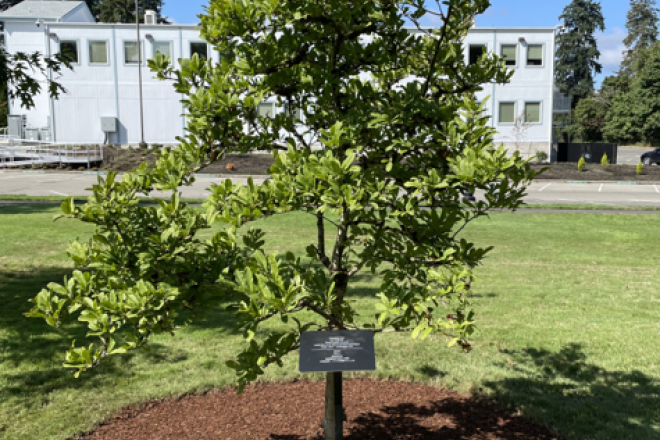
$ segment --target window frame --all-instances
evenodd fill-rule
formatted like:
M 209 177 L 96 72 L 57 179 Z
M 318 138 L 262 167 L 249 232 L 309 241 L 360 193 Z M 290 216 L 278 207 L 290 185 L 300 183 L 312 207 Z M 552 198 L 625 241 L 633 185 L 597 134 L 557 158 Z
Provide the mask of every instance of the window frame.
M 539 100 L 537 101 L 525 101 L 524 103 L 523 114 L 523 120 L 525 124 L 530 125 L 543 125 L 543 101 Z M 539 106 L 539 121 L 537 122 L 528 122 L 527 119 L 527 115 L 526 108 L 528 104 L 538 104 Z
M 209 45 L 206 41 L 200 40 L 189 40 L 188 43 L 189 59 L 192 59 L 193 53 L 192 48 L 192 44 L 204 44 L 206 47 L 206 55 L 205 60 L 209 60 L 209 53 L 210 53 L 209 49 Z
M 110 61 L 109 40 L 99 39 L 88 39 L 87 42 L 88 55 L 87 64 L 90 66 L 110 66 Z M 92 53 L 91 48 L 91 44 L 96 42 L 101 42 L 105 43 L 106 47 L 106 63 L 93 62 L 91 61 Z
M 137 41 L 132 39 L 122 39 L 122 50 L 123 66 L 137 66 L 142 65 L 142 66 L 146 65 L 145 49 L 145 40 L 141 38 L 139 46 L 141 50 L 141 63 L 136 62 L 134 63 L 127 63 L 126 58 L 125 43 L 129 42 L 133 43 Z
M 81 65 L 81 50 L 80 39 L 74 38 L 63 38 L 58 41 L 58 54 L 62 54 L 61 46 L 63 42 L 76 42 L 77 61 L 75 62 L 71 62 L 72 65 Z
M 525 67 L 528 68 L 544 68 L 545 66 L 546 51 L 545 50 L 545 43 L 528 43 L 526 46 L 526 52 Z M 540 46 L 541 48 L 541 64 L 539 65 L 530 65 L 529 62 L 529 50 L 531 46 Z
M 174 59 L 173 50 L 174 45 L 172 40 L 157 40 L 155 39 L 151 41 L 151 49 L 152 57 L 156 57 L 156 43 L 166 43 L 169 45 L 170 53 L 170 57 L 172 61 Z
M 497 111 L 497 125 L 504 126 L 511 126 L 515 125 L 517 116 L 516 117 L 517 111 L 517 101 L 500 101 L 498 102 Z M 501 108 L 502 104 L 513 104 L 514 108 L 513 113 L 513 121 L 511 122 L 502 122 L 501 119 L 501 113 L 502 115 Z
M 506 59 L 504 60 L 505 62 L 505 67 L 512 69 L 515 69 L 519 67 L 519 62 L 518 64 L 519 56 L 519 46 L 521 46 L 517 43 L 502 42 L 501 44 L 500 42 L 500 51 L 499 53 L 500 57 L 503 57 L 503 50 L 504 46 L 514 46 L 516 54 L 515 59 L 515 64 L 511 66 L 510 65 L 506 65 Z
M 470 63 L 470 51 L 472 46 L 481 46 L 485 48 L 485 52 L 487 53 L 489 49 L 488 43 L 470 42 L 471 43 L 467 43 L 467 53 L 466 55 L 467 59 L 466 66 L 469 66 L 474 65 Z
M 262 102 L 257 105 L 257 115 L 261 117 L 263 117 L 260 113 L 259 111 L 262 106 L 266 106 L 267 105 L 271 106 L 272 112 L 271 116 L 266 116 L 271 119 L 275 117 L 276 115 L 276 104 L 275 102 L 271 102 L 265 101 L 267 102 Z

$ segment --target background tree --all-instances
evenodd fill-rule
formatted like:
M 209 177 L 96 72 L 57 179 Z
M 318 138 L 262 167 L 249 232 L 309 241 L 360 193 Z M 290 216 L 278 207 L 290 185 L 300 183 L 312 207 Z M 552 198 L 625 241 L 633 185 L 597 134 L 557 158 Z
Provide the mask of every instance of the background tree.
M 604 131 L 606 138 L 622 143 L 636 143 L 640 142 L 656 146 L 660 141 L 660 44 L 657 43 L 650 48 L 644 51 L 644 62 L 640 64 L 640 69 L 636 74 L 636 79 L 633 83 L 630 91 L 617 94 L 612 101 L 612 106 L 606 117 Z
M 557 41 L 556 66 L 555 77 L 556 83 L 561 93 L 572 98 L 573 108 L 577 105 L 580 100 L 590 95 L 594 90 L 594 74 L 601 73 L 602 66 L 598 61 L 600 54 L 594 32 L 605 30 L 604 20 L 600 4 L 592 0 L 573 0 L 563 11 L 559 18 L 563 20 L 565 28 L 558 36 Z
M 50 97 L 58 98 L 59 94 L 66 91 L 58 82 L 51 80 L 48 74 L 49 69 L 56 74 L 60 73 L 64 67 L 71 69 L 70 59 L 64 54 L 59 54 L 49 57 L 44 57 L 38 52 L 31 54 L 20 52 L 11 55 L 6 53 L 3 47 L 0 51 L 0 126 L 7 127 L 7 116 L 9 112 L 9 101 L 18 100 L 23 108 L 32 108 L 34 104 L 33 97 L 42 92 L 44 88 L 43 83 Z M 23 0 L 0 0 L 0 11 L 6 10 Z
M 627 49 L 624 53 L 624 58 L 622 62 L 622 71 L 630 73 L 630 70 L 637 59 L 641 50 L 647 49 L 653 45 L 657 40 L 658 36 L 658 11 L 655 0 L 631 0 L 630 9 L 627 15 L 626 27 L 629 33 L 624 40 Z
M 302 331 L 368 328 L 377 333 L 408 332 L 415 338 L 436 334 L 468 352 L 476 318 L 467 299 L 475 268 L 491 248 L 479 248 L 460 235 L 464 227 L 494 209 L 516 209 L 535 174 L 519 156 L 493 146 L 494 131 L 473 98 L 483 83 L 506 83 L 511 74 L 496 55 L 484 54 L 475 65 L 465 66 L 462 44 L 475 16 L 489 7 L 487 0 L 449 0 L 441 11 L 428 11 L 423 1 L 393 0 L 284 0 L 278 1 L 212 0 L 200 22 L 201 36 L 224 56 L 220 65 L 197 57 L 182 61 L 178 70 L 160 53 L 149 64 L 161 79 L 173 79 L 176 91 L 186 95 L 187 133 L 176 150 L 164 149 L 153 169 L 143 165 L 117 182 L 114 174 L 96 184 L 86 206 L 78 207 L 69 199 L 61 205 L 65 215 L 98 225 L 89 243 L 75 242 L 68 251 L 78 268 L 63 284 L 51 283 L 35 297 L 30 316 L 43 318 L 53 326 L 73 315 L 88 326 L 94 344 L 73 347 L 67 352 L 65 366 L 81 372 L 99 364 L 105 357 L 145 345 L 151 334 L 172 330 L 218 305 L 227 303 L 246 339 L 245 349 L 226 365 L 236 371 L 240 390 L 272 364 L 282 365 L 285 355 L 297 351 Z M 202 211 L 180 202 L 179 187 L 190 183 L 197 169 L 229 152 L 247 152 L 268 149 L 275 157 L 271 178 L 261 186 L 233 184 L 230 180 L 213 186 Z M 303 257 L 288 252 L 280 256 L 263 252 L 263 233 L 252 223 L 267 216 L 282 215 L 295 211 L 307 213 L 317 226 Z M 380 274 L 375 317 L 360 316 L 354 306 L 353 293 L 356 277 L 366 271 Z M 343 414 L 336 414 L 330 393 L 326 395 L 325 438 L 340 437 L 334 426 Z M 431 12 L 443 22 L 439 29 L 420 28 L 415 35 L 404 28 L 407 19 L 415 23 Z M 157 206 L 140 206 L 138 196 L 156 189 L 173 193 Z M 288 111 L 263 117 L 257 107 L 265 100 L 275 101 Z M 205 240 L 197 234 L 219 220 L 229 226 Z M 480 201 L 461 203 L 465 191 L 484 191 Z M 331 389 L 333 374 L 327 374 L 327 388 Z
M 577 127 L 577 136 L 580 141 L 585 142 L 599 142 L 603 140 L 603 129 L 607 108 L 598 101 L 594 95 L 581 100 L 576 107 L 573 115 Z
M 93 12 L 97 18 L 97 21 L 111 23 L 117 22 L 122 23 L 135 23 L 135 0 L 91 0 L 94 4 Z M 158 23 L 169 24 L 166 18 L 162 16 L 162 8 L 164 4 L 164 0 L 138 0 L 138 10 L 140 22 L 144 22 L 144 12 L 147 10 L 152 10 L 156 12 L 157 19 Z

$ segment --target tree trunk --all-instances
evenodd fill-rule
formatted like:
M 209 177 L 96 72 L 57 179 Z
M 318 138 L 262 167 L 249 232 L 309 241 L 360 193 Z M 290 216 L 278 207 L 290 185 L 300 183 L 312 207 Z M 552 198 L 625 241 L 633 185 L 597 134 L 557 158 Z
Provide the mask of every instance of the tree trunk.
M 325 408 L 325 418 L 323 423 L 324 435 L 324 440 L 343 440 L 343 422 L 345 419 L 345 412 L 343 407 L 342 384 L 342 372 L 327 372 L 326 377 Z

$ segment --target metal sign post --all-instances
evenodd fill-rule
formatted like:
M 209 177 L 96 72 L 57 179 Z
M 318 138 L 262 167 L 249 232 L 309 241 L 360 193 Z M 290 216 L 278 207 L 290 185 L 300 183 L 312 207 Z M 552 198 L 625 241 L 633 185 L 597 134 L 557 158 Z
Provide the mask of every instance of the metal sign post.
M 374 343 L 374 333 L 370 330 L 336 330 L 328 331 L 302 332 L 300 340 L 299 372 L 327 372 L 326 391 L 326 401 L 330 407 L 326 407 L 326 421 L 333 422 L 333 426 L 324 426 L 326 432 L 330 431 L 335 440 L 342 440 L 344 415 L 343 405 L 342 376 L 342 371 L 372 371 L 376 369 Z

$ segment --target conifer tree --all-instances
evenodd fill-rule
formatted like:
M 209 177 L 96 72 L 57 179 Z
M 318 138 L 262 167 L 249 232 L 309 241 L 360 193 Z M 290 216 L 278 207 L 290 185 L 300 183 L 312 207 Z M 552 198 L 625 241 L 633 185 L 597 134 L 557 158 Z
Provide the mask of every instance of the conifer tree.
M 659 9 L 655 7 L 657 1 L 653 0 L 631 0 L 630 9 L 627 15 L 626 27 L 628 31 L 628 35 L 624 40 L 627 49 L 624 53 L 624 57 L 621 70 L 630 74 L 635 61 L 639 58 L 641 50 L 647 49 L 653 45 L 657 40 L 658 36 L 658 14 Z
M 557 41 L 557 52 L 555 80 L 560 92 L 565 95 L 573 98 L 574 108 L 580 100 L 590 95 L 594 90 L 594 73 L 601 73 L 602 66 L 598 61 L 600 54 L 594 32 L 605 29 L 604 20 L 600 3 L 590 0 L 573 0 L 564 10 L 559 18 L 564 21 L 565 28 L 559 35 Z

